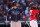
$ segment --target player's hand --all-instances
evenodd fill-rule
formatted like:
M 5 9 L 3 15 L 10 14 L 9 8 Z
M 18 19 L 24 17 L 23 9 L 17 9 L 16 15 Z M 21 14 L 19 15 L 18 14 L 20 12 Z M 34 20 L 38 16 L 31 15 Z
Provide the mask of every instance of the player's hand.
M 28 25 L 27 21 L 26 22 Z

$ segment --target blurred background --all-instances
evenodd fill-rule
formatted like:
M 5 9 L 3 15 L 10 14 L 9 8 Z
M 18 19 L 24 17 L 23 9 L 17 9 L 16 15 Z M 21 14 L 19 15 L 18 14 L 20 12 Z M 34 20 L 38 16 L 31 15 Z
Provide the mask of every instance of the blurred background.
M 23 10 L 22 13 L 23 13 L 23 17 L 25 15 L 25 18 L 29 22 L 30 21 L 30 14 L 29 14 L 29 11 L 30 11 L 30 6 L 29 5 L 31 2 L 34 2 L 34 3 L 36 2 L 37 3 L 37 9 L 40 11 L 40 0 L 0 0 L 0 26 L 2 26 L 3 25 L 3 27 L 4 27 L 4 25 L 7 25 L 5 27 L 8 27 L 9 24 L 9 27 L 10 27 L 10 16 L 8 17 L 8 12 L 12 8 L 12 4 L 9 4 L 12 3 L 13 1 L 17 1 L 18 2 L 18 8 Z M 23 20 L 23 18 L 21 17 L 21 20 L 20 21 L 22 24 L 23 27 L 26 27 L 25 21 Z M 38 24 L 40 25 L 40 12 L 39 12 L 39 21 L 38 21 Z M 24 24 L 23 24 L 24 21 Z M 9 19 L 8 18 L 9 18 Z M 24 24 L 25 24 L 25 25 Z M 24 25 L 24 26 L 23 25 Z

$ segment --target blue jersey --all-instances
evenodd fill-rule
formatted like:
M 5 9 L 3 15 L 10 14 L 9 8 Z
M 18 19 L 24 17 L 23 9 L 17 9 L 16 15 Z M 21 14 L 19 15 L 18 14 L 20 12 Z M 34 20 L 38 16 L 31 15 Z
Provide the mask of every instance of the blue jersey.
M 22 13 L 22 10 L 17 8 L 18 9 L 13 9 L 15 8 L 11 9 L 9 12 L 9 15 L 11 15 L 11 20 L 13 21 L 17 21 L 21 19 L 21 17 L 20 13 Z

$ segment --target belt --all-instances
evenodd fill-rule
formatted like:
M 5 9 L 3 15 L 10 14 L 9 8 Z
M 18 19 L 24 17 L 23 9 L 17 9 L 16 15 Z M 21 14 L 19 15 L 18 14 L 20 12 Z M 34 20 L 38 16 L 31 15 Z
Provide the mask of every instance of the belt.
M 35 18 L 35 15 L 31 15 L 29 16 L 34 16 Z
M 38 21 L 36 20 L 29 20 L 32 21 Z

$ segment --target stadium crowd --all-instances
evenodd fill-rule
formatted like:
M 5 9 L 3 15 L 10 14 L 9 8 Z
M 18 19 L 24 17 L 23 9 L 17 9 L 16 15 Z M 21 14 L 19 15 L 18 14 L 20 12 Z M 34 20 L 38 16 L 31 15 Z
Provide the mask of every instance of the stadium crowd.
M 40 0 L 15 0 L 16 1 L 18 2 L 18 8 L 23 10 L 23 16 L 25 16 L 26 20 L 28 20 L 29 22 L 30 18 L 30 13 L 29 15 L 30 8 L 29 4 L 32 2 L 36 3 L 35 2 L 37 3 L 37 8 L 40 12 Z M 11 4 L 14 0 L 0 0 L 0 21 L 6 21 L 6 17 L 7 18 L 9 18 L 9 20 L 10 20 L 10 16 L 8 17 L 8 12 L 12 7 L 12 4 Z M 40 18 L 40 13 L 39 16 Z M 22 18 L 21 21 L 23 20 Z

